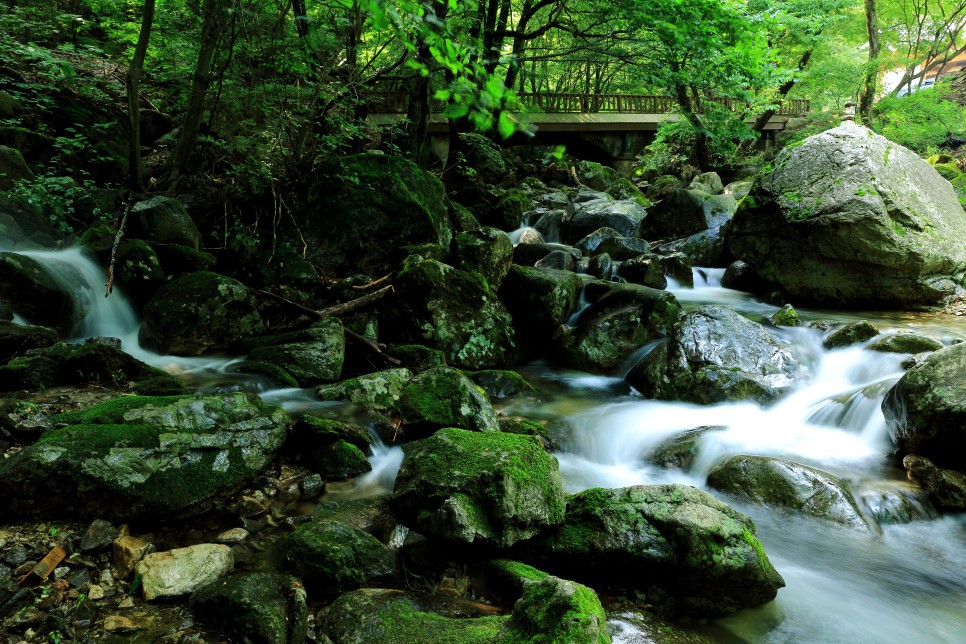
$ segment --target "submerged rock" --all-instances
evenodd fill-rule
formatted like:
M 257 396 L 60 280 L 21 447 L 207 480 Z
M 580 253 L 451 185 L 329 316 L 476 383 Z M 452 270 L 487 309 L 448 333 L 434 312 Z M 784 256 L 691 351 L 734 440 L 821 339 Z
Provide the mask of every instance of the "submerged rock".
M 562 521 L 564 512 L 564 497 L 558 463 L 554 457 L 544 452 L 537 438 L 493 432 L 480 433 L 451 428 L 441 430 L 427 439 L 404 446 L 405 454 L 395 485 L 393 503 L 402 521 L 425 535 L 463 544 L 479 543 L 501 547 L 508 547 Z
M 793 386 L 797 368 L 796 360 L 789 349 L 761 325 L 745 318 L 727 307 L 711 305 L 691 311 L 674 330 L 668 343 L 657 347 L 628 375 L 627 381 L 645 396 L 665 400 L 681 400 L 705 404 L 737 400 L 774 401 Z
M 290 420 L 280 408 L 263 405 L 254 394 L 237 393 L 214 395 L 159 397 L 137 396 L 119 398 L 81 411 L 61 414 L 52 419 L 63 426 L 47 432 L 35 443 L 0 462 L 0 511 L 6 515 L 27 516 L 62 516 L 125 520 L 142 517 L 169 517 L 205 508 L 218 494 L 234 490 L 255 477 L 271 461 L 284 439 Z M 33 490 L 29 496 L 18 492 L 25 489 Z
M 853 307 L 906 307 L 934 303 L 954 292 L 966 269 L 966 249 L 960 241 L 966 237 L 966 217 L 953 188 L 925 161 L 916 154 L 859 125 L 850 122 L 806 139 L 800 146 L 784 148 L 774 163 L 775 169 L 758 181 L 735 215 L 727 239 L 734 256 L 753 265 L 765 279 L 782 287 L 796 302 Z
M 966 475 L 962 472 L 939 468 L 928 459 L 913 454 L 904 457 L 903 464 L 907 471 L 909 478 L 923 486 L 929 493 L 931 497 L 939 507 L 954 510 L 961 510 L 966 508 Z
M 758 504 L 788 508 L 855 529 L 869 531 L 872 527 L 863 515 L 846 482 L 826 472 L 784 459 L 755 456 L 733 456 L 713 468 L 708 475 L 708 485 L 735 497 Z
M 940 467 L 966 472 L 966 408 L 966 344 L 962 343 L 936 351 L 908 370 L 903 376 L 887 393 L 882 403 L 882 410 L 891 436 L 902 454 L 917 454 L 930 460 Z
M 253 572 L 235 575 L 208 584 L 195 591 L 191 597 L 192 609 L 199 619 L 220 629 L 222 633 L 239 641 L 250 641 L 283 644 L 301 644 L 306 638 L 308 615 L 305 591 L 297 578 L 277 573 Z
M 879 334 L 879 329 L 867 320 L 857 322 L 849 323 L 831 333 L 823 342 L 823 346 L 827 349 L 836 349 L 867 341 Z
M 660 587 L 654 598 L 669 593 L 678 609 L 687 613 L 709 616 L 719 616 L 772 600 L 785 582 L 771 564 L 756 536 L 756 529 L 751 519 L 704 492 L 684 485 L 655 485 L 610 489 L 593 488 L 577 494 L 568 500 L 564 524 L 526 546 L 532 559 L 581 580 L 624 588 L 630 586 L 649 592 Z

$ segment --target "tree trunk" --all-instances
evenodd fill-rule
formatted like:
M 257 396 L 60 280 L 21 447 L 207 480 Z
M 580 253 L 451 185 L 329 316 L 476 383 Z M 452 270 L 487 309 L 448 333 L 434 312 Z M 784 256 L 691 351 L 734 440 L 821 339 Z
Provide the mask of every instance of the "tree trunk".
M 859 113 L 866 124 L 871 124 L 872 109 L 877 87 L 878 71 L 876 63 L 880 49 L 876 11 L 876 0 L 864 0 L 866 23 L 869 41 L 869 59 L 868 68 L 865 79 L 865 86 L 859 101 Z
M 708 147 L 707 136 L 703 131 L 704 127 L 696 111 L 700 106 L 696 106 L 688 92 L 688 86 L 678 83 L 675 86 L 675 95 L 684 116 L 697 132 L 695 139 L 695 160 L 701 171 L 710 170 L 712 164 L 710 152 Z
M 754 124 L 751 129 L 756 136 L 756 143 L 761 149 L 767 139 L 763 136 L 765 126 L 776 113 L 776 109 L 769 109 L 758 115 Z M 778 98 L 784 99 L 797 82 L 794 76 L 778 87 Z M 812 54 L 812 50 L 805 51 L 799 61 L 797 68 L 799 71 L 803 71 L 807 65 Z
M 143 192 L 144 169 L 140 151 L 139 85 L 147 48 L 149 43 L 155 9 L 155 0 L 145 0 L 140 30 L 133 58 L 128 69 L 126 81 L 129 118 L 129 184 L 132 189 L 139 192 Z
M 411 92 L 407 109 L 407 148 L 415 162 L 419 165 L 424 167 L 429 164 L 431 148 L 428 132 L 429 121 L 431 110 L 431 81 L 432 73 L 425 76 L 420 75 L 415 79 Z M 426 44 L 420 44 L 417 50 L 417 60 L 428 67 L 432 67 L 433 59 Z M 432 6 L 436 16 L 440 21 L 445 21 L 448 11 L 448 3 L 435 1 Z
M 210 75 L 213 56 L 225 23 L 225 12 L 230 0 L 205 0 L 203 14 L 202 32 L 198 58 L 195 69 L 188 101 L 188 106 L 175 149 L 173 160 L 172 179 L 176 180 L 183 171 L 196 145 L 206 96 L 210 81 Z

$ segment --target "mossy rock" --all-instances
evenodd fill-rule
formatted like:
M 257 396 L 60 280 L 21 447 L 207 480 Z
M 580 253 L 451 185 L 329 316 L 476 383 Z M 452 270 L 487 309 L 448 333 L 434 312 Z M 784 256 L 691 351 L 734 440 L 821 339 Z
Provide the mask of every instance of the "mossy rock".
M 320 446 L 331 444 L 339 440 L 348 442 L 363 452 L 368 451 L 372 443 L 372 438 L 368 430 L 362 425 L 306 415 L 294 423 L 285 450 L 297 454 L 309 452 Z
M 240 340 L 260 333 L 264 328 L 257 302 L 249 289 L 237 280 L 214 273 L 203 271 L 182 276 L 168 282 L 158 290 L 144 308 L 144 318 L 141 328 L 141 340 L 162 352 L 185 355 L 197 355 L 209 350 L 226 349 Z
M 345 499 L 329 496 L 322 499 L 313 513 L 313 520 L 328 521 L 340 523 L 375 536 L 380 542 L 387 543 L 397 525 L 395 517 L 391 509 L 389 496 L 380 496 L 355 499 Z
M 619 177 L 606 189 L 606 193 L 619 200 L 624 200 L 628 199 L 633 200 L 643 207 L 649 207 L 651 203 L 634 183 L 624 177 Z
M 449 211 L 454 233 L 474 231 L 480 228 L 481 224 L 474 214 L 468 208 L 457 202 L 453 201 L 449 201 Z
M 934 164 L 933 166 L 940 175 L 946 180 L 951 182 L 963 175 L 962 171 L 957 164 L 952 162 L 950 163 L 944 163 Z
M 769 318 L 769 322 L 775 326 L 788 327 L 798 327 L 803 326 L 803 322 L 800 318 L 797 312 L 791 304 L 785 304 Z
M 496 228 L 485 227 L 473 231 L 461 232 L 456 235 L 456 252 L 459 259 L 459 268 L 465 271 L 482 275 L 492 291 L 498 290 L 512 263 L 513 247 L 509 237 L 506 233 Z
M 49 347 L 56 343 L 60 340 L 60 335 L 52 329 L 43 326 L 21 325 L 8 320 L 0 320 L 0 361 L 4 361 L 33 349 Z
M 396 249 L 410 244 L 431 243 L 448 247 L 453 235 L 447 209 L 447 200 L 443 186 L 437 178 L 406 159 L 392 155 L 358 154 L 333 160 L 319 166 L 310 190 L 304 217 L 298 228 L 310 249 L 308 258 L 322 273 L 340 275 L 363 272 L 372 275 L 382 275 L 393 269 Z
M 485 370 L 469 374 L 475 384 L 482 388 L 490 399 L 502 399 L 523 396 L 532 396 L 537 394 L 537 389 L 518 373 L 514 371 L 500 370 Z
M 224 635 L 240 641 L 252 641 L 276 644 L 300 644 L 306 640 L 308 613 L 305 591 L 297 578 L 279 573 L 251 572 L 228 576 L 204 586 L 193 593 L 190 600 L 192 609 L 202 622 L 215 626 Z
M 670 438 L 659 444 L 646 458 L 650 462 L 668 468 L 672 468 L 690 471 L 700 452 L 701 437 L 710 432 L 715 432 L 723 430 L 723 426 L 705 426 L 689 430 L 681 435 Z
M 508 618 L 503 616 L 447 617 L 431 611 L 438 603 L 428 595 L 387 589 L 361 589 L 343 595 L 321 611 L 318 617 L 318 631 L 335 644 L 348 644 L 352 642 L 364 642 L 368 644 L 419 644 L 451 642 L 462 644 L 492 644 Z M 465 615 L 474 607 L 470 604 L 458 603 L 458 610 Z
M 302 454 L 301 462 L 310 469 L 317 472 L 326 480 L 342 480 L 355 477 L 371 471 L 372 467 L 365 454 L 356 446 L 344 440 L 339 439 L 335 442 L 320 446 L 310 452 Z
M 827 336 L 823 342 L 823 346 L 827 349 L 836 349 L 867 341 L 880 334 L 880 330 L 867 320 L 858 322 L 850 323 L 836 330 Z
M 620 178 L 617 172 L 612 168 L 605 166 L 600 163 L 586 160 L 580 160 L 575 167 L 576 174 L 580 183 L 598 192 L 607 192 Z
M 520 228 L 527 212 L 532 211 L 532 203 L 527 193 L 520 189 L 510 188 L 498 197 L 491 206 L 482 208 L 478 218 L 481 224 L 494 227 L 502 231 L 512 231 Z
M 562 522 L 564 509 L 562 481 L 556 459 L 542 450 L 539 439 L 496 432 L 473 432 L 447 427 L 427 439 L 407 444 L 404 448 L 405 455 L 396 481 L 393 502 L 401 520 L 423 534 L 450 542 L 466 544 L 478 543 L 505 548 Z
M 746 502 L 793 510 L 864 532 L 874 531 L 873 524 L 866 520 L 850 490 L 847 482 L 826 472 L 784 459 L 755 456 L 732 456 L 713 468 L 708 475 L 708 486 Z
M 508 416 L 501 414 L 499 418 L 500 430 L 505 433 L 536 437 L 540 439 L 545 450 L 551 453 L 561 451 L 570 446 L 569 435 L 565 427 L 560 423 L 549 421 L 539 421 L 520 416 Z
M 759 605 L 773 600 L 785 582 L 771 564 L 755 534 L 756 529 L 751 519 L 708 494 L 695 488 L 682 485 L 652 485 L 613 489 L 593 488 L 568 498 L 565 523 L 526 545 L 524 560 L 549 571 L 566 570 L 569 577 L 608 587 L 637 588 L 648 593 L 648 597 L 670 597 L 664 608 L 704 616 L 722 616 L 742 608 Z
M 913 354 L 936 351 L 943 348 L 943 344 L 933 338 L 915 333 L 902 333 L 884 335 L 869 346 L 870 350 L 882 352 Z
M 617 270 L 617 275 L 630 283 L 640 285 L 659 290 L 665 290 L 668 284 L 664 267 L 659 256 L 654 254 L 642 254 L 622 262 Z
M 22 180 L 31 181 L 35 179 L 35 175 L 27 164 L 19 150 L 4 145 L 0 145 L 0 191 L 6 191 L 11 189 L 18 180 Z
M 514 605 L 512 616 L 494 642 L 498 644 L 552 644 L 561 643 L 584 644 L 610 644 L 611 637 L 608 631 L 606 614 L 596 593 L 586 586 L 556 577 L 550 576 L 527 583 L 523 589 L 523 595 Z
M 173 517 L 209 508 L 218 496 L 253 480 L 274 457 L 285 438 L 290 419 L 279 408 L 263 405 L 254 394 L 235 393 L 214 395 L 161 397 L 135 396 L 118 398 L 83 410 L 61 414 L 51 419 L 59 426 L 43 435 L 37 442 L 0 463 L 0 510 L 7 516 L 42 516 L 121 520 Z M 15 491 L 25 488 L 35 491 L 28 496 Z
M 299 526 L 281 541 L 280 550 L 284 567 L 305 581 L 313 595 L 330 598 L 354 589 L 367 586 L 376 586 L 391 581 L 397 571 L 395 553 L 370 534 L 338 522 L 323 520 L 314 520 Z
M 602 240 L 594 252 L 594 254 L 606 253 L 615 261 L 621 261 L 628 260 L 649 252 L 649 245 L 645 240 L 634 237 L 614 236 Z
M 345 337 L 342 320 L 338 318 L 327 318 L 317 322 L 306 332 L 312 340 L 297 342 L 286 342 L 259 347 L 251 351 L 249 355 L 250 360 L 278 366 L 295 379 L 300 387 L 307 387 L 320 382 L 338 380 L 342 371 L 345 354 Z
M 181 244 L 157 244 L 153 247 L 163 269 L 168 275 L 177 275 L 202 271 L 208 271 L 214 268 L 217 262 L 215 256 L 210 253 Z
M 529 354 L 541 355 L 549 345 L 552 337 L 559 327 L 566 322 L 574 310 L 583 283 L 580 277 L 570 272 L 514 265 L 510 270 L 500 289 L 500 297 L 511 313 L 514 326 L 520 336 L 518 344 L 520 350 Z
M 522 596 L 525 588 L 528 584 L 541 581 L 551 575 L 522 562 L 510 559 L 494 559 L 487 562 L 485 569 L 486 586 L 505 597 L 510 597 L 513 602 Z
M 146 241 L 135 239 L 130 239 L 123 242 L 118 249 L 114 272 L 116 281 L 126 295 L 140 307 L 145 304 L 159 287 L 165 283 L 167 276 L 153 248 Z
M 52 327 L 67 332 L 72 325 L 72 312 L 74 312 L 74 299 L 69 291 L 55 281 L 41 266 L 37 261 L 27 256 L 10 252 L 0 252 L 0 301 L 2 301 L 33 324 Z
M 129 234 L 157 244 L 177 244 L 187 246 L 195 250 L 201 249 L 202 239 L 200 231 L 182 203 L 175 198 L 164 196 L 156 196 L 132 206 L 130 214 Z
M 413 378 L 413 373 L 408 368 L 395 368 L 367 374 L 337 383 L 323 386 L 317 391 L 316 396 L 322 401 L 335 400 L 345 400 L 369 409 L 388 409 L 394 407 L 398 401 L 406 384 Z
M 500 431 L 496 415 L 484 391 L 459 370 L 448 367 L 438 367 L 424 371 L 410 380 L 401 391 L 397 408 L 403 424 L 403 431 L 407 438 L 417 438 L 424 437 L 443 427 L 458 427 L 469 430 L 484 432 Z
M 401 361 L 401 363 L 410 369 L 414 372 L 419 372 L 430 368 L 442 366 L 447 366 L 446 357 L 444 352 L 418 344 L 404 344 L 402 345 L 393 345 L 387 350 L 390 354 Z
M 510 316 L 484 278 L 477 273 L 470 273 L 439 262 L 412 256 L 407 259 L 397 277 L 398 307 L 387 315 L 384 323 L 398 341 L 421 342 L 444 351 L 448 364 L 473 369 L 482 369 L 502 366 L 506 363 L 514 343 Z

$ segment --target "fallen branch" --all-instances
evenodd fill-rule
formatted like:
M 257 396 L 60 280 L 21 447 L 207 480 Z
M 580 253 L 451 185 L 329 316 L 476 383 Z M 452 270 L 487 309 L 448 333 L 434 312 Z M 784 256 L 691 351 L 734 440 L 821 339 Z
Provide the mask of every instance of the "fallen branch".
M 106 285 L 105 298 L 112 294 L 114 278 L 114 270 L 117 251 L 121 241 L 128 216 L 132 208 L 132 204 L 129 200 L 115 236 L 111 251 L 111 256 L 108 268 L 108 279 Z
M 381 284 L 385 282 L 390 278 L 392 274 L 387 274 L 387 275 L 372 281 L 365 285 L 353 286 L 352 288 L 356 290 L 365 290 Z
M 356 299 L 319 310 L 314 310 L 270 292 L 257 289 L 252 290 L 253 294 L 271 299 L 286 305 L 314 319 L 322 319 L 328 317 L 337 317 L 359 309 L 383 298 L 395 290 L 391 284 L 379 290 Z
M 373 353 L 378 354 L 382 359 L 391 364 L 396 365 L 402 364 L 400 360 L 384 352 L 385 345 L 377 342 L 371 339 L 356 333 L 348 329 L 344 329 L 346 339 L 350 340 L 367 348 Z

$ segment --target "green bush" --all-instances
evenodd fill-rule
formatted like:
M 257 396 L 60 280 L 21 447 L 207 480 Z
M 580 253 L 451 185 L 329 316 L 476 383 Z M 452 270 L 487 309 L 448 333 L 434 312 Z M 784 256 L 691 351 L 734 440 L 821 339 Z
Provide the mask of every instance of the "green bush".
M 944 144 L 949 136 L 960 136 L 964 134 L 964 124 L 963 108 L 946 98 L 950 93 L 950 87 L 947 81 L 929 89 L 925 89 L 899 98 L 889 97 L 878 102 L 874 108 L 872 128 L 890 140 L 924 155 L 934 152 Z

